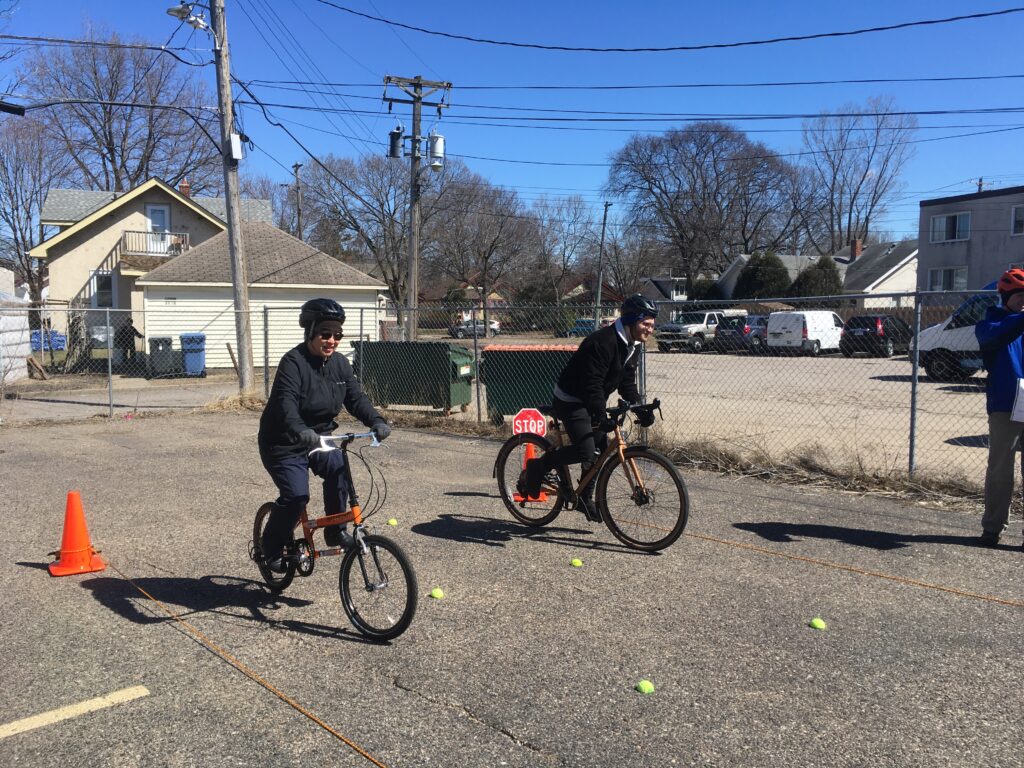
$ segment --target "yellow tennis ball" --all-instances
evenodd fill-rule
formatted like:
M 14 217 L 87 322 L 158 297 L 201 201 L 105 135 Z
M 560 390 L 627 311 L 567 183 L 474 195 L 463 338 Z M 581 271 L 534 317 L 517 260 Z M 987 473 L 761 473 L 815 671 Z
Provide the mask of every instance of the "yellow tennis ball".
M 819 617 L 815 617 L 809 622 L 809 626 L 814 629 L 823 631 L 827 629 L 827 625 L 825 621 Z
M 571 560 L 571 566 L 574 567 L 582 567 L 583 565 L 583 561 L 577 558 L 575 558 Z
M 439 600 L 444 598 L 444 591 L 440 588 L 433 588 L 430 593 L 430 597 Z
M 635 686 L 635 690 L 643 694 L 650 694 L 654 692 L 655 688 L 652 682 L 646 679 L 642 679 Z
M 387 522 L 387 525 L 392 526 L 396 526 L 398 525 L 398 521 L 394 518 L 390 518 Z

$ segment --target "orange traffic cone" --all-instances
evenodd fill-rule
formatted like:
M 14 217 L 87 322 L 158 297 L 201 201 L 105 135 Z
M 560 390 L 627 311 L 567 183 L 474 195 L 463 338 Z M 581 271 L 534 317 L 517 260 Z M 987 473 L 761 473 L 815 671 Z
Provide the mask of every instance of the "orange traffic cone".
M 86 525 L 79 492 L 71 491 L 67 496 L 65 519 L 59 561 L 49 565 L 49 570 L 52 576 L 61 576 L 94 572 L 104 570 L 107 565 L 92 547 Z

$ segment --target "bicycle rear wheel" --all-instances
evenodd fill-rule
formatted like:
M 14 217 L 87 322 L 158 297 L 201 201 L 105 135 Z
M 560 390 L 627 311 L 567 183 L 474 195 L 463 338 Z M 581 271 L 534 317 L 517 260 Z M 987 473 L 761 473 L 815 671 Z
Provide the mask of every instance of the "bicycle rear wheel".
M 261 506 L 256 514 L 251 545 L 254 559 L 265 582 L 270 589 L 276 592 L 282 591 L 290 585 L 294 578 L 296 571 L 296 564 L 289 560 L 286 573 L 276 573 L 267 566 L 263 559 L 261 548 L 263 530 L 275 505 L 269 502 Z
M 364 538 L 367 550 L 364 554 L 358 545 L 352 546 L 345 554 L 339 571 L 339 585 L 343 607 L 351 622 L 359 632 L 374 640 L 390 640 L 400 635 L 408 628 L 415 614 L 418 592 L 416 577 L 407 557 L 398 545 L 385 537 L 371 535 Z
M 688 495 L 685 484 L 677 468 L 668 458 L 646 447 L 639 446 L 625 449 L 626 462 L 635 466 L 642 484 L 634 488 L 631 472 L 616 455 L 607 462 L 598 480 L 596 491 L 597 502 L 607 525 L 615 537 L 631 548 L 647 551 L 656 551 L 671 545 L 682 534 L 688 519 Z
M 526 433 L 512 436 L 500 450 L 494 466 L 500 495 L 510 513 L 519 521 L 530 526 L 543 526 L 554 520 L 562 509 L 563 500 L 558 488 L 560 480 L 558 470 L 552 470 L 545 479 L 539 496 L 534 499 L 524 498 L 517 490 L 518 480 L 528 458 L 539 458 L 554 448 L 549 440 L 537 435 Z

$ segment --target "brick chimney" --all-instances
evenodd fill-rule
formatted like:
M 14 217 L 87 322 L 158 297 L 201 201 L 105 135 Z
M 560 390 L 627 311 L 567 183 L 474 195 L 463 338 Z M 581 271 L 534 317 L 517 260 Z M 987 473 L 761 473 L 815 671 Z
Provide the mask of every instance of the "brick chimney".
M 189 198 L 191 188 L 187 178 L 183 178 L 179 185 L 179 191 L 184 197 Z
M 850 263 L 854 262 L 862 253 L 862 243 L 861 239 L 857 238 L 850 241 Z

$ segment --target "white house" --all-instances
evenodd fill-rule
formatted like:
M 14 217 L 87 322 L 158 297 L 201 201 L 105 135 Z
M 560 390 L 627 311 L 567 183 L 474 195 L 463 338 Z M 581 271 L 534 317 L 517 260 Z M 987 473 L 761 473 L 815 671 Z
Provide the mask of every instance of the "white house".
M 242 224 L 242 237 L 248 272 L 254 363 L 275 366 L 283 354 L 303 340 L 298 321 L 299 307 L 307 300 L 318 297 L 335 298 L 346 310 L 345 332 L 349 340 L 378 340 L 379 320 L 383 318 L 384 284 L 263 221 Z M 206 368 L 230 368 L 232 363 L 228 347 L 236 348 L 236 339 L 228 235 L 224 231 L 148 273 L 135 283 L 142 289 L 145 318 L 145 349 L 150 349 L 154 339 L 170 338 L 172 349 L 179 349 L 181 334 L 202 333 L 206 336 Z M 351 355 L 351 347 L 342 350 Z
M 835 254 L 835 260 L 847 262 L 843 286 L 844 292 L 848 294 L 886 294 L 915 292 L 917 285 L 918 244 L 917 238 L 897 242 L 890 242 L 875 244 L 862 249 L 858 241 Z M 862 309 L 877 308 L 892 308 L 913 305 L 913 296 L 895 298 L 881 296 L 877 298 L 857 299 L 857 306 Z

